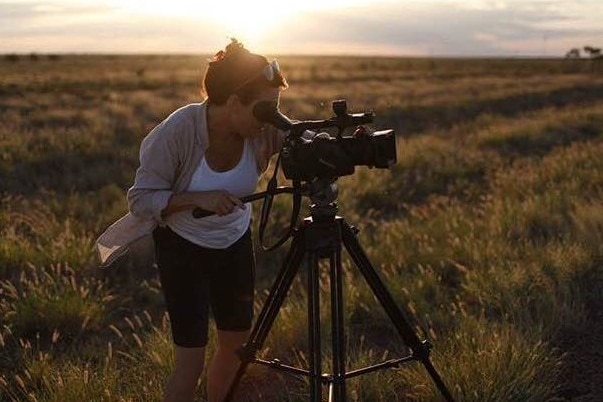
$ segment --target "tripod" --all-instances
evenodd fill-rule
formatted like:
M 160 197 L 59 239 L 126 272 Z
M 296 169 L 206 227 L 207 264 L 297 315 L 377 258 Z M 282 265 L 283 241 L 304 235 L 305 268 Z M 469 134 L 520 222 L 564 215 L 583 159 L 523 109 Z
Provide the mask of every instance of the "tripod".
M 310 207 L 311 213 L 294 231 L 291 246 L 265 303 L 251 332 L 249 340 L 239 351 L 241 362 L 225 401 L 231 401 L 234 391 L 242 378 L 249 363 L 261 364 L 279 370 L 310 378 L 310 402 L 322 402 L 322 384 L 328 385 L 328 402 L 346 402 L 346 380 L 364 374 L 378 370 L 399 367 L 407 362 L 418 361 L 422 363 L 446 401 L 454 401 L 451 394 L 429 359 L 431 345 L 426 341 L 421 341 L 398 307 L 374 269 L 356 237 L 358 231 L 346 223 L 342 217 L 336 215 L 337 207 L 333 195 L 332 200 L 321 199 Z M 343 245 L 394 325 L 411 353 L 407 356 L 348 372 L 345 368 L 346 355 L 345 344 L 341 254 Z M 262 348 L 264 343 L 305 256 L 307 256 L 308 329 L 309 339 L 309 370 L 283 364 L 276 359 L 268 361 L 256 357 L 257 351 Z M 330 291 L 332 338 L 332 374 L 322 374 L 319 280 L 319 259 L 328 259 L 330 266 Z

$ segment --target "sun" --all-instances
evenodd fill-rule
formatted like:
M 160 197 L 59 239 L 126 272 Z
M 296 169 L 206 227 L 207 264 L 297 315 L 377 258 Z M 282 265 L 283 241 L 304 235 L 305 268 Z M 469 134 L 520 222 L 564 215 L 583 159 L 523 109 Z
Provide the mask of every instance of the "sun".
M 229 2 L 225 1 L 221 3 L 218 1 L 211 5 L 209 4 L 205 7 L 205 12 L 208 17 L 222 24 L 229 35 L 236 37 L 247 43 L 252 43 L 261 41 L 262 37 L 275 28 L 284 19 L 290 16 L 293 12 L 290 8 L 286 7 L 282 1 L 265 1 L 261 2 L 253 1 Z
M 286 6 L 285 2 L 276 0 L 236 1 L 220 0 L 209 2 L 182 0 L 145 0 L 143 8 L 140 2 L 131 0 L 108 0 L 115 6 L 123 10 L 157 16 L 205 20 L 220 26 L 226 35 L 236 37 L 245 42 L 257 42 L 268 32 L 276 27 L 285 18 L 289 17 L 299 11 L 299 7 Z
M 318 12 L 330 9 L 341 9 L 356 5 L 369 3 L 369 0 L 308 0 L 293 2 L 286 2 L 282 0 L 218 0 L 207 2 L 196 0 L 146 0 L 143 7 L 140 1 L 130 0 L 105 0 L 122 9 L 127 9 L 131 11 L 165 17 L 187 18 L 203 19 L 219 26 L 226 36 L 235 37 L 245 43 L 260 44 L 265 37 L 287 21 L 293 18 L 300 18 L 305 12 Z

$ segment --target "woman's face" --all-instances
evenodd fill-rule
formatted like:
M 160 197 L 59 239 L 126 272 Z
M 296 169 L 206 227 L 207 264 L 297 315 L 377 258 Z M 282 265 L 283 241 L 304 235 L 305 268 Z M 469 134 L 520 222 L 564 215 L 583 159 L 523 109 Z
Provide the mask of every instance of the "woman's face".
M 262 134 L 262 130 L 265 124 L 256 119 L 253 113 L 254 106 L 260 101 L 270 101 L 278 103 L 280 94 L 280 88 L 266 88 L 256 100 L 252 101 L 249 105 L 245 105 L 237 99 L 233 106 L 232 115 L 232 125 L 236 132 L 243 138 L 254 138 L 259 136 Z

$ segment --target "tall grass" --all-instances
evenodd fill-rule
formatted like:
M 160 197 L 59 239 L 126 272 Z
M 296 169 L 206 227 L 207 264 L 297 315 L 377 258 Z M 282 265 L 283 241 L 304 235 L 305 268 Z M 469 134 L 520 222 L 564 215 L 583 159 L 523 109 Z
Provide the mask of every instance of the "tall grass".
M 566 334 L 587 332 L 594 312 L 601 307 L 603 247 L 603 91 L 603 78 L 584 64 L 553 60 L 469 60 L 333 58 L 288 57 L 281 60 L 292 87 L 283 94 L 282 109 L 296 118 L 329 117 L 331 99 L 346 96 L 351 110 L 376 109 L 378 127 L 393 127 L 398 134 L 398 162 L 390 171 L 359 168 L 353 176 L 339 178 L 339 213 L 360 229 L 359 240 L 382 279 L 418 334 L 433 343 L 432 360 L 454 396 L 461 401 L 542 401 L 562 397 L 566 389 L 583 385 L 566 383 L 577 357 L 592 365 L 591 360 L 564 348 Z M 127 209 L 123 194 L 133 178 L 141 138 L 174 108 L 199 99 L 198 82 L 205 61 L 192 57 L 157 57 L 76 56 L 56 58 L 6 58 L 0 62 L 0 391 L 0 401 L 157 401 L 173 364 L 172 343 L 155 270 L 148 258 L 130 258 L 105 271 L 99 271 L 93 246 L 94 238 Z M 349 258 L 344 255 L 347 367 L 351 370 L 409 353 L 393 325 Z M 350 401 L 434 401 L 442 398 L 419 362 L 396 369 L 363 375 L 347 382 Z M 294 365 L 307 366 L 306 298 L 302 271 L 293 286 L 260 355 Z M 260 367 L 251 367 L 238 395 L 240 401 L 307 401 L 307 381 Z M 258 252 L 256 312 L 260 308 L 286 252 L 284 247 L 270 254 Z M 292 201 L 285 195 L 276 198 L 269 234 L 276 237 L 287 223 Z M 325 372 L 330 370 L 330 309 L 327 301 L 322 306 Z M 330 299 L 325 266 L 321 267 L 321 299 Z M 209 350 L 215 348 L 215 331 L 211 332 Z M 201 383 L 198 399 L 206 397 Z

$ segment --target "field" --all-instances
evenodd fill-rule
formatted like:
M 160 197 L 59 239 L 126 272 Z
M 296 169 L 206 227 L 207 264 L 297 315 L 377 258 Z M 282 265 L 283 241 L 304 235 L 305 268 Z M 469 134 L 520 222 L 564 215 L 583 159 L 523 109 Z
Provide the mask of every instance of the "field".
M 587 60 L 455 59 L 288 57 L 278 58 L 291 86 L 282 95 L 282 111 L 295 118 L 327 118 L 332 99 L 346 98 L 351 112 L 376 111 L 375 128 L 393 128 L 397 135 L 398 163 L 389 170 L 357 168 L 355 175 L 339 178 L 339 213 L 360 229 L 359 239 L 391 293 L 421 337 L 433 343 L 432 361 L 458 401 L 603 401 L 603 159 L 603 68 Z M 125 191 L 133 182 L 141 139 L 175 108 L 200 99 L 199 82 L 207 58 L 178 56 L 27 56 L 3 56 L 0 66 L 0 401 L 158 401 L 173 361 L 168 323 L 153 260 L 140 254 L 124 258 L 108 269 L 99 269 L 94 239 L 127 210 Z M 347 255 L 344 259 L 348 367 L 352 369 L 406 354 L 407 349 Z M 398 369 L 364 375 L 348 381 L 349 401 L 436 401 L 442 398 L 421 365 L 410 364 Z M 295 283 L 261 354 L 295 365 L 307 365 L 305 288 L 302 279 Z M 239 400 L 307 401 L 307 381 L 254 366 L 249 369 Z M 286 253 L 286 245 L 269 254 L 258 251 L 256 311 L 260 307 Z M 269 242 L 285 229 L 292 200 L 286 195 L 277 196 L 269 227 Z M 329 337 L 328 302 L 323 305 L 325 345 Z M 324 280 L 323 300 L 329 300 L 328 281 Z M 332 352 L 325 346 L 324 361 Z M 205 400 L 202 385 L 198 400 Z M 254 208 L 257 225 L 259 204 Z

